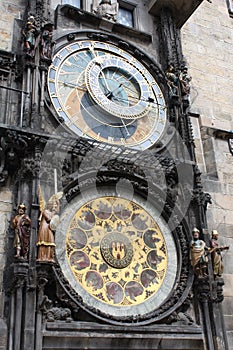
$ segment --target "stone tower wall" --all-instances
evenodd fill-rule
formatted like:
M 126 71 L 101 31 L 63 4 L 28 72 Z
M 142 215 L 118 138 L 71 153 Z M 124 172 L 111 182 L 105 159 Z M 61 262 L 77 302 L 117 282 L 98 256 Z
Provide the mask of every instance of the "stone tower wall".
M 188 62 L 189 72 L 192 77 L 191 108 L 198 164 L 203 174 L 203 182 L 205 190 L 212 195 L 212 203 L 209 207 L 208 214 L 208 222 L 209 230 L 216 229 L 220 232 L 220 243 L 231 246 L 230 251 L 224 257 L 224 274 L 225 286 L 224 290 L 225 298 L 223 305 L 225 316 L 225 321 L 229 335 L 229 348 L 233 350 L 233 274 L 232 270 L 233 262 L 233 178 L 232 174 L 233 166 L 233 157 L 230 152 L 227 141 L 219 137 L 218 131 L 222 131 L 221 135 L 229 134 L 229 130 L 233 130 L 233 116 L 232 112 L 233 98 L 232 94 L 233 88 L 233 19 L 229 16 L 226 0 L 212 0 L 212 4 L 205 0 L 181 29 L 183 48 L 183 52 Z M 23 19 L 26 0 L 1 0 L 0 5 L 0 50 L 10 52 L 16 47 L 13 34 L 14 26 Z M 10 189 L 6 187 L 1 193 L 0 202 L 1 223 L 0 236 L 0 265 L 3 270 L 4 262 L 4 242 L 12 208 L 12 202 Z M 2 289 L 2 270 L 0 271 L 0 292 Z M 51 3 L 54 8 L 58 0 L 52 0 Z M 2 297 L 0 303 L 0 314 L 2 302 Z
M 14 46 L 13 39 L 13 35 L 14 25 L 16 24 L 15 20 L 21 21 L 23 17 L 25 9 L 26 1 L 24 0 L 18 0 L 12 1 L 14 0 L 4 1 L 4 0 L 0 2 L 0 35 L 1 39 L 0 44 L 0 50 L 11 52 L 11 51 Z
M 220 235 L 219 241 L 223 245 L 230 245 L 230 251 L 224 255 L 224 278 L 225 282 L 223 307 L 226 327 L 228 331 L 229 348 L 233 350 L 233 276 L 232 272 L 233 260 L 233 175 L 233 156 L 229 150 L 228 141 L 224 140 L 231 130 L 233 139 L 233 115 L 232 111 L 233 103 L 233 19 L 229 15 L 226 0 L 213 0 L 211 4 L 205 0 L 184 26 L 182 32 L 183 53 L 187 60 L 192 81 L 191 112 L 195 114 L 193 121 L 194 133 L 198 163 L 203 175 L 204 189 L 212 196 L 212 202 L 207 212 L 209 230 L 217 229 Z

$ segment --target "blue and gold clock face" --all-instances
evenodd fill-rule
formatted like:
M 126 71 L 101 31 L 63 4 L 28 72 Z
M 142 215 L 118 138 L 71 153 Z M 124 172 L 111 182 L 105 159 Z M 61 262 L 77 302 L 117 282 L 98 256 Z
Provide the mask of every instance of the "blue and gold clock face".
M 78 135 L 110 144 L 119 145 L 143 149 L 153 146 L 160 138 L 165 127 L 166 119 L 166 110 L 165 101 L 161 90 L 154 77 L 143 64 L 127 52 L 112 44 L 89 40 L 74 42 L 60 49 L 54 57 L 53 62 L 49 69 L 48 78 L 48 88 L 53 105 L 60 118 L 64 119 L 65 125 Z

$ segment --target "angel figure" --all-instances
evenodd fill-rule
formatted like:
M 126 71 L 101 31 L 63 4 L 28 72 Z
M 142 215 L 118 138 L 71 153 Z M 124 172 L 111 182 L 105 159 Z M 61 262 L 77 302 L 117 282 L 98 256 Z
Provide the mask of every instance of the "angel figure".
M 38 255 L 37 257 L 38 261 L 55 262 L 54 258 L 55 248 L 55 239 L 54 235 L 56 230 L 56 228 L 59 222 L 59 217 L 60 205 L 59 201 L 63 194 L 63 192 L 59 192 L 53 195 L 49 200 L 47 204 L 45 202 L 40 189 L 39 188 L 40 206 L 41 214 L 39 220 L 39 226 L 37 246 L 38 248 Z

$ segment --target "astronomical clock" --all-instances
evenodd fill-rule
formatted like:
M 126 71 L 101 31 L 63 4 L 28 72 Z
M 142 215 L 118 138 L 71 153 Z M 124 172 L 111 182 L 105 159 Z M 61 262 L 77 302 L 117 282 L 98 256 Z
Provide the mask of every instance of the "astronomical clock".
M 72 42 L 60 48 L 55 55 L 48 74 L 48 83 L 49 93 L 54 107 L 60 118 L 64 120 L 65 125 L 77 135 L 114 145 L 121 145 L 139 150 L 143 150 L 153 146 L 160 138 L 165 127 L 167 111 L 164 97 L 156 78 L 155 74 L 129 52 L 114 44 L 94 40 L 86 39 Z
M 146 200 L 146 190 L 133 191 L 132 195 L 127 195 L 127 190 L 119 195 L 116 190 L 117 179 L 111 180 L 117 173 L 120 179 L 128 177 L 122 161 L 119 166 L 122 170 L 109 168 L 111 175 L 106 176 L 106 171 L 98 170 L 103 174 L 98 190 L 85 189 L 84 195 L 78 191 L 64 208 L 56 234 L 56 255 L 60 268 L 61 276 L 73 292 L 72 296 L 80 306 L 93 315 L 113 323 L 123 323 L 128 324 L 134 321 L 148 323 L 165 317 L 181 304 L 181 299 L 188 295 L 188 286 L 183 284 L 184 280 L 188 281 L 188 273 L 182 275 L 182 253 L 177 243 L 180 238 L 185 240 L 185 233 L 181 230 L 174 230 L 169 224 L 161 203 L 155 188 L 150 200 Z M 115 149 L 130 157 L 131 153 L 141 155 L 143 151 L 151 152 L 163 137 L 168 123 L 167 88 L 162 72 L 145 53 L 135 54 L 139 51 L 132 45 L 121 41 L 113 36 L 109 36 L 107 41 L 89 32 L 79 32 L 74 35 L 69 42 L 66 37 L 60 40 L 48 71 L 48 91 L 55 115 L 72 137 L 80 137 L 111 153 L 111 158 L 116 158 Z M 71 183 L 67 187 L 73 192 Z M 83 170 L 88 174 L 88 166 Z
M 180 27 L 203 1 L 197 0 L 158 1 L 114 0 L 41 0 L 21 1 L 17 0 L 11 17 L 15 16 L 11 40 L 6 35 L 3 45 L 13 44 L 11 53 L 0 52 L 2 119 L 0 125 L 0 185 L 4 185 L 3 218 L 2 234 L 6 252 L 4 276 L 4 304 L 5 340 L 0 333 L 0 344 L 9 350 L 90 349 L 222 349 L 225 335 L 221 306 L 223 280 L 214 276 L 211 264 L 211 253 L 203 275 L 195 275 L 190 258 L 190 243 L 194 226 L 200 230 L 201 237 L 209 247 L 206 214 L 206 208 L 211 199 L 203 190 L 195 155 L 195 149 L 190 116 L 190 77 L 187 71 L 187 63 L 182 53 Z M 13 219 L 7 228 L 11 215 Z

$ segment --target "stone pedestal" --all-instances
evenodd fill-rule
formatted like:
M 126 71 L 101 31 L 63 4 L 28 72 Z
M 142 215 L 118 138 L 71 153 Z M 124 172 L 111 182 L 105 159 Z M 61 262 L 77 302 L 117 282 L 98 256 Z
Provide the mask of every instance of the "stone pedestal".
M 180 349 L 199 350 L 204 349 L 203 337 L 201 329 L 192 325 L 190 326 L 179 325 L 173 326 L 173 325 L 133 326 L 117 326 L 93 323 L 81 322 L 70 322 L 70 323 L 59 321 L 61 322 L 47 322 L 46 326 L 43 333 L 43 350 L 82 349 L 99 349 L 104 350 L 109 349 L 113 350 L 132 349 Z

